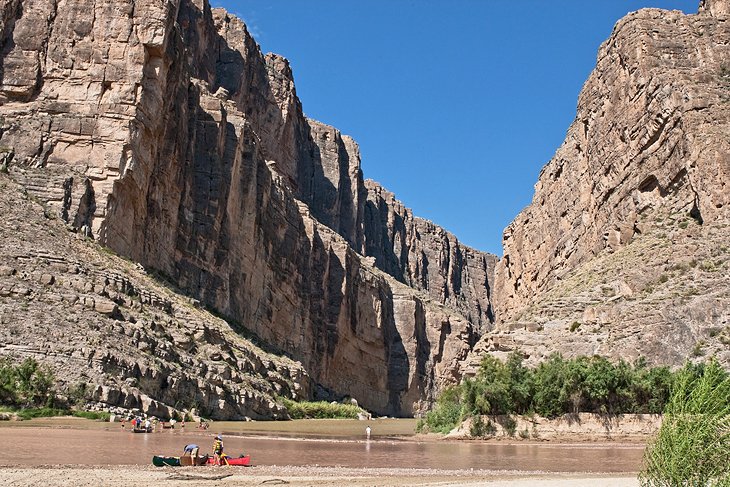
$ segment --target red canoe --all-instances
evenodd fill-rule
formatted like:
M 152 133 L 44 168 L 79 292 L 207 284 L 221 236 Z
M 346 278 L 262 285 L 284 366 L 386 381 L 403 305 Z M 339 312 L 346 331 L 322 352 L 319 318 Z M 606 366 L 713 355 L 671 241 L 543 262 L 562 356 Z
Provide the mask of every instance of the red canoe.
M 244 455 L 246 456 L 241 456 L 236 458 L 230 457 L 225 457 L 221 459 L 221 465 L 242 466 L 249 466 L 251 460 L 249 455 Z M 215 458 L 211 456 L 207 461 L 207 465 L 215 465 Z

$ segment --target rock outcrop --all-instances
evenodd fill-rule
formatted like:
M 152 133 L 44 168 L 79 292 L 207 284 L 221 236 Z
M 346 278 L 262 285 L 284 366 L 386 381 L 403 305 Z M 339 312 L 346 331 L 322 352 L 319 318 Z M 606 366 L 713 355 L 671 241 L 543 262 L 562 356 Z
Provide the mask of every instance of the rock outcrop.
M 537 359 L 554 350 L 569 354 L 601 354 L 626 357 L 644 355 L 654 362 L 678 364 L 688 357 L 716 353 L 729 364 L 730 252 L 728 245 L 730 212 L 730 21 L 727 1 L 703 1 L 696 15 L 652 9 L 637 11 L 618 22 L 610 38 L 601 46 L 596 67 L 579 96 L 577 114 L 561 147 L 541 172 L 532 202 L 504 231 L 504 257 L 497 266 L 495 290 L 499 331 L 485 337 L 474 357 L 484 352 L 503 353 L 519 348 Z
M 206 417 L 217 419 L 266 419 L 287 417 L 286 409 L 277 402 L 279 396 L 301 399 L 308 397 L 313 385 L 301 364 L 253 345 L 226 322 L 199 308 L 199 303 L 176 293 L 169 284 L 154 278 L 137 265 L 116 256 L 77 233 L 68 232 L 63 222 L 5 175 L 0 174 L 0 210 L 4 216 L 0 222 L 0 335 L 0 355 L 19 361 L 31 357 L 51 367 L 60 382 L 55 385 L 60 394 L 84 386 L 87 400 L 167 418 L 181 411 L 195 409 Z
M 496 262 L 496 256 L 477 251 L 462 244 L 451 234 L 429 221 L 416 217 L 389 192 L 373 181 L 368 180 L 364 182 L 367 194 L 364 213 L 365 242 L 363 254 L 374 258 L 377 267 L 409 286 L 426 292 L 435 299 L 460 312 L 476 326 L 480 335 L 491 329 L 494 318 L 492 307 L 491 289 Z
M 457 364 L 492 323 L 491 280 L 496 258 L 466 247 L 436 225 L 414 218 L 391 194 L 363 180 L 357 143 L 333 128 L 304 117 L 288 62 L 280 56 L 262 53 L 242 22 L 202 0 L 93 2 L 85 0 L 1 0 L 0 139 L 2 163 L 12 177 L 73 228 L 156 272 L 231 322 L 300 362 L 316 384 L 311 395 L 349 395 L 377 413 L 410 414 L 427 404 L 442 385 L 458 378 Z

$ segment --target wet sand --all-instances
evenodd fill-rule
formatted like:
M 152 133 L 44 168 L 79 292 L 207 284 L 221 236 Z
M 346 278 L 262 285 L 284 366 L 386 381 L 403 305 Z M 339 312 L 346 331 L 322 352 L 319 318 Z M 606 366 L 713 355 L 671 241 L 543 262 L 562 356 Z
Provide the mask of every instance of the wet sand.
M 151 434 L 134 434 L 115 424 L 60 418 L 25 422 L 0 422 L 0 485 L 234 485 L 449 485 L 635 485 L 643 448 L 641 444 L 479 442 L 423 440 L 412 435 L 397 435 L 399 431 L 408 433 L 409 424 L 370 423 L 380 433 L 367 442 L 361 434 L 352 435 L 364 427 L 362 422 L 350 425 L 334 423 L 278 423 L 287 427 L 287 432 L 243 430 L 241 424 L 216 423 L 208 432 L 193 428 L 169 430 Z M 213 433 L 224 432 L 226 451 L 234 457 L 243 452 L 251 454 L 255 467 L 156 468 L 150 465 L 152 454 L 179 455 L 184 445 L 193 442 L 201 445 L 201 453 L 209 450 Z M 268 428 L 277 423 L 261 423 Z M 395 434 L 386 437 L 384 431 Z

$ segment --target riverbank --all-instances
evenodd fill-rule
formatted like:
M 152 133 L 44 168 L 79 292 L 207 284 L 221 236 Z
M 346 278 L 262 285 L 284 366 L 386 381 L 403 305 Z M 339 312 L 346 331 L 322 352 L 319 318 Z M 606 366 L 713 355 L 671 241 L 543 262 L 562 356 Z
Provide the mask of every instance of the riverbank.
M 370 426 L 372 438 L 389 437 L 402 439 L 415 438 L 416 425 L 418 420 L 406 418 L 401 419 L 383 418 L 366 421 L 343 419 L 317 419 L 282 421 L 209 421 L 207 430 L 199 430 L 197 423 L 176 423 L 174 430 L 162 430 L 160 426 L 157 432 L 210 432 L 268 436 L 272 435 L 293 437 L 297 436 L 335 438 L 339 437 L 364 438 L 366 426 Z M 116 431 L 122 428 L 121 423 L 97 421 L 68 416 L 46 417 L 23 420 L 12 419 L 9 414 L 5 420 L 0 420 L 0 428 L 45 428 Z M 426 439 L 430 437 L 441 438 L 435 435 L 419 435 Z M 126 429 L 131 426 L 127 422 Z
M 292 487 L 319 486 L 422 486 L 434 485 L 445 486 L 524 486 L 553 487 L 561 486 L 576 487 L 586 485 L 601 487 L 639 486 L 635 476 L 578 473 L 548 474 L 541 472 L 470 470 L 455 470 L 390 468 L 386 469 L 376 468 L 262 466 L 241 469 L 236 467 L 205 468 L 201 467 L 158 468 L 149 466 L 134 467 L 46 466 L 21 468 L 0 467 L 0 485 L 26 486 L 37 485 L 52 487 L 88 487 L 128 485 L 158 487 L 189 487 L 197 484 L 216 486 L 239 486 L 286 485 Z
M 551 419 L 536 416 L 512 416 L 515 421 L 513 435 L 504 428 L 506 417 L 483 416 L 484 423 L 491 422 L 494 427 L 494 435 L 478 438 L 470 437 L 471 419 L 466 421 L 448 435 L 415 433 L 418 420 L 405 418 L 401 419 L 385 418 L 366 421 L 341 419 L 321 419 L 282 421 L 218 421 L 209 423 L 209 432 L 262 436 L 324 438 L 365 438 L 365 426 L 370 426 L 372 439 L 389 438 L 412 441 L 439 441 L 462 440 L 482 442 L 517 443 L 521 444 L 546 442 L 567 443 L 593 443 L 614 442 L 644 444 L 655 434 L 661 424 L 661 415 L 622 415 L 606 416 L 583 413 Z M 0 428 L 49 428 L 116 431 L 121 429 L 121 424 L 90 420 L 66 416 L 41 418 L 20 421 L 12 420 L 0 420 Z M 165 432 L 201 432 L 195 423 L 188 422 L 184 428 L 178 421 L 175 430 L 165 430 Z
M 556 418 L 545 418 L 537 415 L 529 416 L 482 416 L 478 430 L 481 435 L 477 440 L 518 441 L 548 441 L 561 443 L 586 442 L 607 442 L 614 441 L 634 443 L 645 443 L 658 432 L 662 421 L 662 415 L 643 414 L 602 415 L 590 413 L 565 414 Z M 475 431 L 474 418 L 469 418 L 447 435 L 444 439 L 474 439 Z

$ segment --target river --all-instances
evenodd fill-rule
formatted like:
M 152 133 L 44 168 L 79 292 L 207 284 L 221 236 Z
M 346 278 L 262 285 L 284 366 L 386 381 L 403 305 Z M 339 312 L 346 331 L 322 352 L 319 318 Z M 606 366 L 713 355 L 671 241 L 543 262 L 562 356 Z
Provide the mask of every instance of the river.
M 541 442 L 531 443 L 493 441 L 489 442 L 418 440 L 411 437 L 375 435 L 370 441 L 361 436 L 328 436 L 306 434 L 244 431 L 224 425 L 216 425 L 218 431 L 223 433 L 226 452 L 233 457 L 241 453 L 250 454 L 254 465 L 327 466 L 401 468 L 473 469 L 557 472 L 586 472 L 627 473 L 639 471 L 644 445 L 613 443 L 580 443 L 572 444 Z M 49 427 L 28 426 L 20 427 L 0 427 L 0 465 L 149 465 L 153 455 L 180 455 L 185 444 L 196 443 L 200 445 L 202 453 L 210 451 L 214 430 L 202 431 L 194 428 L 169 430 L 148 434 L 134 434 L 115 425 L 89 427 L 79 422 L 81 426 Z

